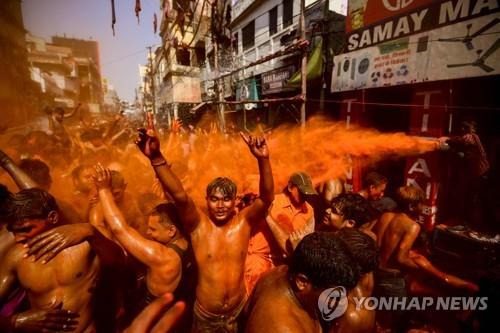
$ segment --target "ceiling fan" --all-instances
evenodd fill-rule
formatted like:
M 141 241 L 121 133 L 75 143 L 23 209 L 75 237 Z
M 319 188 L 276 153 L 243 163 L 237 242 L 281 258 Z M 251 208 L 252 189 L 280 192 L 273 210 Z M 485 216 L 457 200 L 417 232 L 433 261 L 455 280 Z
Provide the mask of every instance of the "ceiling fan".
M 500 37 L 492 46 L 481 55 L 482 51 L 483 50 L 478 50 L 477 53 L 478 57 L 475 61 L 470 63 L 456 64 L 448 64 L 447 67 L 449 68 L 460 67 L 471 66 L 475 66 L 480 68 L 486 72 L 491 72 L 495 69 L 485 64 L 485 60 L 492 54 L 500 47 Z
M 472 50 L 474 47 L 472 43 L 472 40 L 476 37 L 480 35 L 484 32 L 488 30 L 499 23 L 500 22 L 500 18 L 496 18 L 492 20 L 492 21 L 485 25 L 481 28 L 471 35 L 470 30 L 472 26 L 472 24 L 468 24 L 466 25 L 467 29 L 467 35 L 463 37 L 445 38 L 439 38 L 438 41 L 445 42 L 463 42 L 467 48 L 467 49 Z

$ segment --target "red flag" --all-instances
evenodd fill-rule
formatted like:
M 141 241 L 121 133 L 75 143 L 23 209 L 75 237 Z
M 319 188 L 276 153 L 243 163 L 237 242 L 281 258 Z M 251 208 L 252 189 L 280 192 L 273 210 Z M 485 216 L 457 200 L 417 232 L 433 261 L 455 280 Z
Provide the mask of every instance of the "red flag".
M 135 9 L 135 11 L 138 22 L 139 24 L 139 14 L 141 10 L 141 5 L 140 0 L 136 0 Z
M 153 22 L 154 33 L 156 34 L 157 30 L 157 17 L 156 13 L 154 13 Z
M 113 36 L 115 36 L 115 31 L 114 26 L 116 22 L 115 4 L 115 1 L 113 0 L 111 0 L 112 14 L 112 26 Z

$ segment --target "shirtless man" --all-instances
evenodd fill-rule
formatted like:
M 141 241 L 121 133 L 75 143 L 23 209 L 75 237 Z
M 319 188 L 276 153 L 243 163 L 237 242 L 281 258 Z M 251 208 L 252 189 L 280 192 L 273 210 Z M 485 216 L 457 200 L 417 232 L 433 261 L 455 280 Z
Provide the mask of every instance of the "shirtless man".
M 161 183 L 165 192 L 173 199 L 184 227 L 190 236 L 199 273 L 194 309 L 193 332 L 236 332 L 238 328 L 237 320 L 246 300 L 246 291 L 244 281 L 244 267 L 250 234 L 250 225 L 263 218 L 274 198 L 274 187 L 268 149 L 264 139 L 241 135 L 258 162 L 260 177 L 259 196 L 253 204 L 235 213 L 236 186 L 229 178 L 217 178 L 207 186 L 206 197 L 208 215 L 199 210 L 184 189 L 180 181 L 170 168 L 160 151 L 159 141 L 155 134 L 150 116 L 147 129 L 140 129 L 137 141 L 138 146 L 145 156 L 149 158 L 157 176 Z
M 347 332 L 352 333 L 373 332 L 375 325 L 375 310 L 364 309 L 356 310 L 356 306 L 353 298 L 369 297 L 372 296 L 374 285 L 374 272 L 378 267 L 378 248 L 375 241 L 369 236 L 363 232 L 352 228 L 344 228 L 336 233 L 336 234 L 347 246 L 352 256 L 359 264 L 361 276 L 355 288 L 348 293 L 348 304 L 347 309 L 343 316 L 336 320 L 330 329 L 330 333 L 336 333 Z
M 337 231 L 346 228 L 357 228 L 364 233 L 376 241 L 376 236 L 371 230 L 372 226 L 377 222 L 378 212 L 375 208 L 372 207 L 368 201 L 358 194 L 348 193 L 344 193 L 333 199 L 329 207 L 325 210 L 322 222 L 318 227 L 319 230 L 328 231 Z
M 158 205 L 148 219 L 147 238 L 143 237 L 138 231 L 127 224 L 123 215 L 115 203 L 111 189 L 111 171 L 98 165 L 93 179 L 97 189 L 101 206 L 104 214 L 105 222 L 112 234 L 124 248 L 128 252 L 147 267 L 146 283 L 149 294 L 146 298 L 148 303 L 166 293 L 174 293 L 181 280 L 184 255 L 188 248 L 188 243 L 180 231 L 180 227 L 176 226 L 178 218 L 175 214 L 175 209 L 167 204 Z
M 247 306 L 248 319 L 245 332 L 250 333 L 270 332 L 305 333 L 322 332 L 318 302 L 319 295 L 328 288 L 334 288 L 340 285 L 350 291 L 359 280 L 359 267 L 344 243 L 332 233 L 315 232 L 304 237 L 294 252 L 289 266 L 280 266 L 275 268 L 261 278 L 257 284 Z
M 27 256 L 27 249 L 24 245 L 28 240 L 45 231 L 54 227 L 58 221 L 58 208 L 53 197 L 45 191 L 38 189 L 27 189 L 15 194 L 8 203 L 8 215 L 1 218 L 8 222 L 9 229 L 14 233 L 16 244 L 10 248 L 0 264 L 0 299 L 4 298 L 17 281 L 26 290 L 31 307 L 31 311 L 36 315 L 30 316 L 23 313 L 15 315 L 9 319 L 11 325 L 10 329 L 21 329 L 20 325 L 44 332 L 58 331 L 89 332 L 93 330 L 93 319 L 91 313 L 92 290 L 99 271 L 100 264 L 99 260 L 92 250 L 88 242 L 82 242 L 63 251 L 47 264 L 36 262 Z M 40 320 L 39 312 L 57 313 L 57 316 L 45 315 L 44 320 Z M 79 317 L 78 322 L 74 321 L 77 313 Z
M 422 208 L 422 203 L 425 198 L 423 191 L 413 186 L 404 186 L 397 189 L 397 198 L 404 210 L 398 213 L 387 212 L 382 215 L 380 219 L 375 225 L 373 229 L 377 237 L 378 244 L 380 248 L 380 268 L 390 270 L 404 270 L 421 269 L 432 275 L 440 280 L 453 287 L 466 289 L 472 291 L 478 291 L 477 285 L 454 276 L 441 272 L 435 267 L 423 256 L 412 250 L 413 245 L 420 232 L 420 225 L 415 221 Z

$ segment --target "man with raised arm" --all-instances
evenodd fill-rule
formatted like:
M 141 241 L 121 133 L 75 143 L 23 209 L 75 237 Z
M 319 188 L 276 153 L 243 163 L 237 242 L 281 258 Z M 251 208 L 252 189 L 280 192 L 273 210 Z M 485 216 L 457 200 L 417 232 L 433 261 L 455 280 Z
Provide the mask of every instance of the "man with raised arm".
M 274 188 L 268 148 L 264 139 L 241 134 L 258 163 L 260 176 L 259 189 L 259 198 L 251 205 L 238 212 L 235 211 L 236 186 L 230 179 L 219 177 L 209 184 L 206 191 L 207 214 L 200 211 L 186 192 L 177 176 L 173 173 L 160 151 L 159 141 L 155 135 L 151 119 L 148 120 L 148 129 L 141 129 L 136 143 L 145 156 L 149 158 L 157 176 L 161 183 L 165 192 L 173 199 L 184 227 L 190 236 L 199 272 L 194 309 L 193 332 L 238 332 L 238 319 L 246 300 L 246 291 L 244 281 L 244 267 L 250 234 L 250 225 L 263 218 L 274 198 Z
M 97 189 L 106 224 L 113 235 L 124 249 L 147 267 L 146 282 L 148 292 L 146 304 L 166 293 L 173 293 L 179 285 L 183 271 L 183 261 L 188 259 L 185 255 L 189 246 L 187 241 L 182 234 L 178 224 L 175 208 L 168 204 L 160 204 L 151 213 L 148 219 L 147 238 L 141 235 L 138 231 L 127 224 L 124 216 L 114 201 L 113 195 L 111 191 L 111 171 L 99 165 L 95 167 L 95 173 L 93 179 Z

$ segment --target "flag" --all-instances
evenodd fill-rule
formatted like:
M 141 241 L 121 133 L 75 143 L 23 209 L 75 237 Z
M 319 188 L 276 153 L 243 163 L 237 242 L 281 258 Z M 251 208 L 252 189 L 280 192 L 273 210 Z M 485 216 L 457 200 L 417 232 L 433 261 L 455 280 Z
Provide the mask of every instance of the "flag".
M 111 0 L 112 18 L 112 26 L 113 36 L 115 36 L 115 31 L 114 26 L 116 22 L 116 18 L 115 5 L 115 1 L 113 0 Z
M 156 34 L 157 30 L 157 17 L 156 13 L 154 13 L 153 22 L 154 33 Z
M 141 4 L 140 0 L 136 0 L 135 9 L 135 11 L 138 22 L 139 24 L 139 14 L 141 10 Z
M 316 79 L 322 76 L 323 68 L 323 61 L 322 44 L 322 40 L 316 44 L 312 53 L 308 59 L 307 66 L 307 72 L 306 78 L 308 81 Z M 290 87 L 300 87 L 302 78 L 301 77 L 301 71 L 300 69 L 288 80 L 287 85 Z

